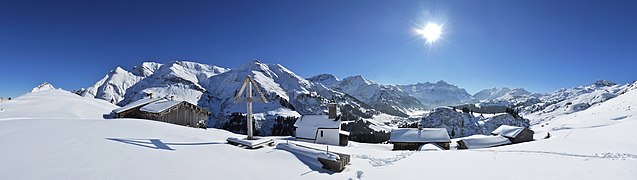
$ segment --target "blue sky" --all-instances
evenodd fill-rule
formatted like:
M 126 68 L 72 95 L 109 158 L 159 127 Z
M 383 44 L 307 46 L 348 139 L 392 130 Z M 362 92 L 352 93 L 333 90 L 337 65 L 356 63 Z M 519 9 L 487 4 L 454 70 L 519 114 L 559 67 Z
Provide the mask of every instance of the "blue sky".
M 187 60 L 227 67 L 236 67 L 253 58 L 268 63 L 280 63 L 304 77 L 322 73 L 332 73 L 341 78 L 352 75 L 362 75 L 379 83 L 400 84 L 443 80 L 467 89 L 471 93 L 490 87 L 522 87 L 535 92 L 549 92 L 564 87 L 590 84 L 600 78 L 622 83 L 637 81 L 637 14 L 635 1 L 551 1 L 547 0 L 525 1 L 498 0 L 464 1 L 244 1 L 231 0 L 223 1 L 43 1 L 20 0 L 16 1 L 0 1 L 0 96 L 17 96 L 46 81 L 65 89 L 77 89 L 90 86 L 118 65 L 127 69 L 144 61 L 166 62 L 176 60 Z M 425 24 L 432 21 L 444 24 L 443 39 L 429 46 L 413 31 L 417 24 Z

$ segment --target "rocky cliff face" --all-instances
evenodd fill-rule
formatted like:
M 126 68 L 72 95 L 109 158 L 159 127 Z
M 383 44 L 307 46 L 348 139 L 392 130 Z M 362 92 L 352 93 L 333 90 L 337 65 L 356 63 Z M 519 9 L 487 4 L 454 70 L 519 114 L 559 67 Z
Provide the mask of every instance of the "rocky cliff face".
M 421 123 L 423 127 L 430 128 L 446 128 L 452 138 L 463 137 L 478 134 L 488 134 L 501 125 L 508 125 L 525 127 L 529 127 L 529 120 L 521 118 L 516 118 L 511 115 L 505 113 L 492 116 L 493 117 L 486 117 L 482 115 L 473 116 L 478 113 L 464 113 L 454 109 L 445 107 L 441 107 L 433 110 L 434 111 L 422 118 Z

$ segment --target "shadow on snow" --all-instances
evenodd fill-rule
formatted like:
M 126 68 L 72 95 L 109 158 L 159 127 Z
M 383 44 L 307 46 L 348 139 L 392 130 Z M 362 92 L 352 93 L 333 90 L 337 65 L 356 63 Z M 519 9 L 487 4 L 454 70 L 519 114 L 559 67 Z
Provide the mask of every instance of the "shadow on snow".
M 226 142 L 211 142 L 189 143 L 165 143 L 163 142 L 159 139 L 135 139 L 113 138 L 104 138 L 108 140 L 109 140 L 123 143 L 142 147 L 154 149 L 167 150 L 173 151 L 176 150 L 170 147 L 171 146 L 193 145 L 207 145 L 222 144 L 226 144 Z

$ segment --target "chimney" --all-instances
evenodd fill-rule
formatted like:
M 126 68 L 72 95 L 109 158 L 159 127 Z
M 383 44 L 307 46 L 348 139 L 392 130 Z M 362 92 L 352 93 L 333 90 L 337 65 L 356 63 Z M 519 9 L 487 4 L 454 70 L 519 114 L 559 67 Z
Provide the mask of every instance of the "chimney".
M 421 123 L 418 123 L 418 129 L 421 130 L 423 129 L 423 127 Z
M 174 101 L 175 97 L 176 96 L 172 95 L 170 97 L 170 101 Z
M 335 103 L 328 103 L 328 118 L 331 119 L 336 119 L 337 117 L 337 104 Z
M 147 95 L 149 98 L 153 98 L 153 93 L 151 92 L 149 93 L 147 93 Z

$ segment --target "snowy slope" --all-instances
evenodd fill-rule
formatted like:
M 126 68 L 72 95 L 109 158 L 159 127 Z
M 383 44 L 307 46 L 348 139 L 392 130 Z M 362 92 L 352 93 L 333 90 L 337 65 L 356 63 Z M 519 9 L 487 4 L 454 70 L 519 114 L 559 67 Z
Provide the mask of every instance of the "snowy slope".
M 109 113 L 118 106 L 116 106 L 105 101 L 97 99 L 84 97 L 79 96 L 70 92 L 59 89 L 51 89 L 47 90 L 43 90 L 26 94 L 13 99 L 10 101 L 0 102 L 0 120 L 13 119 L 11 118 L 17 117 L 24 119 L 44 118 L 49 119 L 82 118 L 102 118 L 104 114 Z
M 459 105 L 473 102 L 473 97 L 462 88 L 449 84 L 442 80 L 435 83 L 430 83 L 428 82 L 409 85 L 399 85 L 397 86 L 405 92 L 414 97 L 422 103 L 426 108 L 431 109 L 441 106 Z

